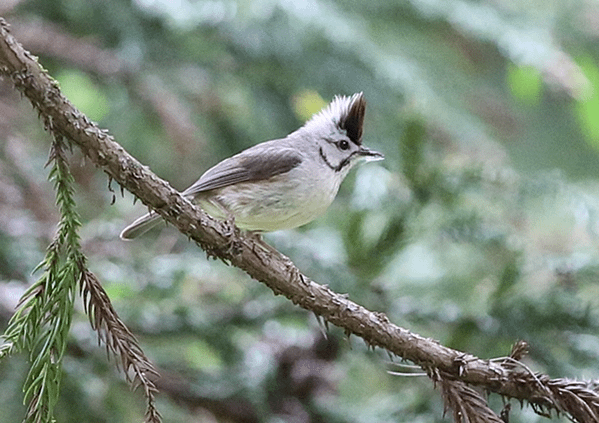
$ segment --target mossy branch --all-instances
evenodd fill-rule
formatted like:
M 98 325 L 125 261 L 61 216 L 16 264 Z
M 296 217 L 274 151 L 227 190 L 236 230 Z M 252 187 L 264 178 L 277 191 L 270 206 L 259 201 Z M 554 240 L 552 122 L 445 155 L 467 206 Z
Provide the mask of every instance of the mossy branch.
M 98 280 L 87 268 L 85 256 L 82 252 L 78 232 L 81 225 L 74 198 L 74 183 L 65 151 L 67 146 L 62 135 L 55 130 L 51 116 L 42 116 L 47 130 L 51 131 L 54 137 L 47 165 L 50 165 L 49 178 L 53 183 L 56 194 L 56 204 L 61 215 L 56 235 L 46 251 L 45 259 L 35 269 L 43 274 L 26 292 L 21 299 L 4 335 L 0 347 L 0 359 L 20 350 L 30 354 L 31 367 L 24 383 L 24 401 L 28 405 L 24 423 L 44 423 L 53 421 L 53 411 L 59 396 L 63 358 L 66 348 L 72 319 L 75 296 L 78 288 L 82 293 L 85 308 L 92 326 L 111 353 L 117 357 L 129 383 L 134 387 L 142 385 L 147 399 L 146 423 L 159 423 L 160 416 L 155 406 L 155 386 L 151 379 L 159 375 L 146 357 L 132 334 L 119 319 Z
M 92 162 L 203 248 L 207 253 L 234 265 L 269 287 L 277 295 L 282 294 L 294 303 L 344 329 L 347 334 L 361 336 L 369 346 L 383 348 L 391 353 L 418 364 L 441 389 L 447 405 L 452 409 L 455 420 L 461 422 L 497 422 L 502 420 L 488 406 L 485 397 L 477 389 L 528 402 L 542 415 L 554 411 L 565 413 L 578 422 L 599 422 L 599 393 L 592 382 L 572 382 L 565 379 L 554 379 L 532 372 L 513 357 L 487 361 L 446 347 L 433 340 L 415 334 L 390 322 L 384 314 L 370 311 L 302 274 L 288 258 L 255 240 L 241 237 L 238 231 L 224 223 L 216 221 L 194 206 L 168 185 L 133 158 L 105 131 L 93 124 L 64 97 L 54 82 L 32 57 L 9 35 L 7 23 L 0 19 L 0 73 L 10 78 L 18 90 L 30 100 L 54 136 L 63 136 L 79 147 Z M 94 318 L 92 322 L 96 329 L 105 330 L 104 339 L 107 345 L 113 344 L 109 337 L 120 339 L 119 327 L 111 327 Z M 105 310 L 109 298 L 98 295 L 93 314 L 104 308 L 104 315 L 109 317 L 110 311 Z M 100 287 L 97 281 L 87 287 L 86 302 L 94 296 L 93 289 Z

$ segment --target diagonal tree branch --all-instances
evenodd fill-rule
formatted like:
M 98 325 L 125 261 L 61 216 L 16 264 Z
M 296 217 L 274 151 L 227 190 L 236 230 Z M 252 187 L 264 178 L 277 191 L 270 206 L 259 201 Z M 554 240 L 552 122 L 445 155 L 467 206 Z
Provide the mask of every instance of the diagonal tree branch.
M 326 321 L 343 328 L 348 335 L 353 334 L 363 338 L 369 346 L 383 348 L 396 355 L 420 365 L 431 375 L 443 374 L 444 394 L 451 398 L 447 404 L 455 407 L 462 392 L 469 398 L 464 403 L 470 408 L 481 401 L 464 384 L 474 385 L 507 397 L 529 401 L 543 412 L 554 411 L 567 413 L 579 422 L 599 421 L 599 395 L 591 384 L 576 385 L 562 379 L 550 379 L 543 375 L 535 375 L 522 366 L 514 365 L 513 361 L 488 361 L 446 347 L 391 323 L 384 314 L 370 311 L 302 274 L 288 258 L 257 240 L 240 236 L 238 229 L 212 218 L 184 198 L 166 182 L 159 178 L 126 152 L 107 132 L 91 122 L 62 95 L 57 84 L 28 52 L 10 35 L 7 23 L 0 17 L 0 74 L 10 78 L 17 89 L 28 98 L 44 122 L 46 129 L 69 140 L 80 148 L 93 163 L 194 241 L 209 254 L 242 269 L 253 278 L 265 284 L 277 295 L 283 295 L 294 303 L 323 317 Z M 460 385 L 450 386 L 451 381 L 458 381 Z

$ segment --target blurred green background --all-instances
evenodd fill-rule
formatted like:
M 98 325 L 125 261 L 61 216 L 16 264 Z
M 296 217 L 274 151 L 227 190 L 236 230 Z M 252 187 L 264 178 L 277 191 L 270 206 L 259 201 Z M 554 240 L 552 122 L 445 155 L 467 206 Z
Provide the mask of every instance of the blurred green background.
M 269 234 L 266 239 L 294 261 L 304 273 L 370 309 L 385 312 L 393 322 L 452 347 L 486 358 L 505 356 L 518 338 L 531 343 L 527 366 L 555 377 L 599 379 L 599 250 L 599 3 L 585 0 L 412 0 L 334 1 L 319 0 L 203 1 L 179 0 L 13 0 L 0 3 L 0 13 L 12 26 L 12 32 L 57 80 L 69 99 L 137 158 L 178 189 L 185 189 L 214 163 L 255 143 L 289 134 L 335 95 L 363 91 L 368 102 L 364 144 L 385 153 L 386 161 L 362 165 L 349 176 L 327 215 L 300 229 Z M 117 238 L 123 226 L 145 210 L 74 150 L 71 160 L 77 183 L 78 208 L 83 217 L 82 241 L 91 267 L 103 283 L 119 313 L 161 372 L 159 407 L 166 422 L 445 422 L 442 399 L 428 379 L 390 376 L 387 370 L 404 371 L 382 351 L 369 351 L 360 338 L 347 339 L 338 328 L 330 327 L 325 339 L 315 318 L 233 268 L 212 260 L 172 228 L 153 231 L 137 241 L 125 243 Z M 32 274 L 54 232 L 57 217 L 52 190 L 43 167 L 51 140 L 29 105 L 5 82 L 0 82 L 0 329 L 4 329 L 19 296 L 38 275 Z M 144 402 L 140 392 L 131 392 L 96 340 L 80 307 L 75 317 L 57 412 L 58 422 L 131 422 L 143 419 Z M 20 422 L 24 414 L 21 389 L 28 368 L 25 354 L 0 362 L 0 422 Z M 510 422 L 548 421 L 514 402 Z M 491 395 L 493 408 L 499 413 L 503 400 Z

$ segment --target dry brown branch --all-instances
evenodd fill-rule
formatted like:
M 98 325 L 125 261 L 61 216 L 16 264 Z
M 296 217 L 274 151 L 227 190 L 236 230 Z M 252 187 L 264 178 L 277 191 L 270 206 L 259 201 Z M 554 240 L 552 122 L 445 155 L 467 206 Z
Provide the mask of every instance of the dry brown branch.
M 151 423 L 160 423 L 160 415 L 155 406 L 155 396 L 157 390 L 153 380 L 160 377 L 153 365 L 145 355 L 134 336 L 120 319 L 113 307 L 107 294 L 94 274 L 87 270 L 86 266 L 81 263 L 80 270 L 82 277 L 80 288 L 85 310 L 89 318 L 91 326 L 98 334 L 98 340 L 104 343 L 108 353 L 116 358 L 116 365 L 122 369 L 128 381 L 134 388 L 141 386 L 147 399 L 147 405 L 145 421 Z
M 488 361 L 446 347 L 391 323 L 384 314 L 372 312 L 310 279 L 301 273 L 287 257 L 265 246 L 258 240 L 242 237 L 236 229 L 212 218 L 186 200 L 176 191 L 128 154 L 107 132 L 91 122 L 62 95 L 57 85 L 39 65 L 36 60 L 9 34 L 7 22 L 0 20 L 0 74 L 8 77 L 22 94 L 28 98 L 42 119 L 47 129 L 72 141 L 93 163 L 198 244 L 209 254 L 232 264 L 266 285 L 277 295 L 284 295 L 294 303 L 323 317 L 326 321 L 342 328 L 348 335 L 353 334 L 363 338 L 369 346 L 384 348 L 394 354 L 417 364 L 432 374 L 443 375 L 439 382 L 451 384 L 441 387 L 458 416 L 471 418 L 476 410 L 483 410 L 486 416 L 491 414 L 480 405 L 484 400 L 467 384 L 507 397 L 529 402 L 537 412 L 548 413 L 552 410 L 565 413 L 580 422 L 599 422 L 599 396 L 594 385 L 535 374 L 511 358 Z
M 538 373 L 534 373 L 520 362 L 508 357 L 503 360 L 499 359 L 503 367 L 513 372 L 515 381 L 520 387 L 527 387 L 532 395 L 525 398 L 515 397 L 521 400 L 526 400 L 537 414 L 547 417 L 551 417 L 551 412 L 563 413 L 573 420 L 579 422 L 599 422 L 599 384 L 595 381 L 579 381 L 562 378 L 552 379 L 548 376 Z
M 442 377 L 438 372 L 434 374 L 433 379 L 440 385 L 443 398 L 445 402 L 446 410 L 451 408 L 455 423 L 503 423 L 500 417 L 490 409 L 485 398 L 477 391 L 462 381 L 449 379 Z

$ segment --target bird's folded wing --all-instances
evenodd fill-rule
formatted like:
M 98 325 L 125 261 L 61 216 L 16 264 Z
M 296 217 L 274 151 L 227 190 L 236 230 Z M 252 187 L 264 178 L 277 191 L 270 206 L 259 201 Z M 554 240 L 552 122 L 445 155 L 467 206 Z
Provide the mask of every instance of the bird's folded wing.
M 244 182 L 253 182 L 267 179 L 288 172 L 299 165 L 303 160 L 302 156 L 298 151 L 291 148 L 282 148 L 274 146 L 266 147 L 258 145 L 222 161 L 204 173 L 199 180 L 184 191 L 182 195 L 191 196 L 206 191 Z

